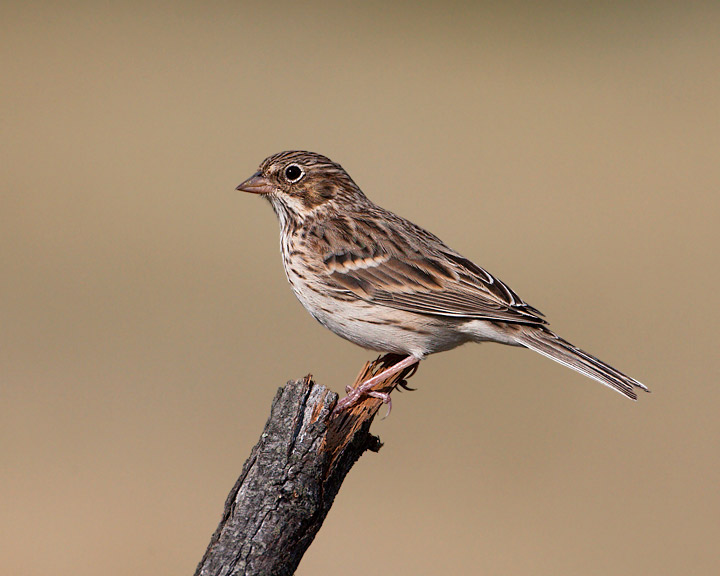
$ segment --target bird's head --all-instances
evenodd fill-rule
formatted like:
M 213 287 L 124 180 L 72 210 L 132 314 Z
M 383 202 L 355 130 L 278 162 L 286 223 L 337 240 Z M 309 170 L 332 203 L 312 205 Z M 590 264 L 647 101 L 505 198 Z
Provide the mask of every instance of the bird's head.
M 333 204 L 347 207 L 367 202 L 365 196 L 340 165 L 319 154 L 305 151 L 287 151 L 270 156 L 262 162 L 257 172 L 238 186 L 236 190 L 263 195 L 270 201 L 282 224 L 301 221 L 319 209 Z

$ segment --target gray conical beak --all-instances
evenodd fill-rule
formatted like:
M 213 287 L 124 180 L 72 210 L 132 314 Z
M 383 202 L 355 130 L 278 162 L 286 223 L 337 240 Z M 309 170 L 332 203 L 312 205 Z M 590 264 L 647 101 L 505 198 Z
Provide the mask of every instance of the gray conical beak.
M 237 186 L 236 190 L 257 194 L 268 194 L 273 192 L 273 187 L 269 181 L 258 171 L 249 178 Z

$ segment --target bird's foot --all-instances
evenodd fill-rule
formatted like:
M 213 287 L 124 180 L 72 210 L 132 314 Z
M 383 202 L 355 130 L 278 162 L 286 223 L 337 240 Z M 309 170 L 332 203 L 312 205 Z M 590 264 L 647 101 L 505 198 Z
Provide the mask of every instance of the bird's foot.
M 359 403 L 363 397 L 369 396 L 375 398 L 381 399 L 383 403 L 388 404 L 388 411 L 385 417 L 389 416 L 392 406 L 390 392 L 384 392 L 373 390 L 374 387 L 383 382 L 392 376 L 411 366 L 419 362 L 419 358 L 411 355 L 370 378 L 356 388 L 346 387 L 347 396 L 339 400 L 334 409 L 336 413 L 351 407 Z

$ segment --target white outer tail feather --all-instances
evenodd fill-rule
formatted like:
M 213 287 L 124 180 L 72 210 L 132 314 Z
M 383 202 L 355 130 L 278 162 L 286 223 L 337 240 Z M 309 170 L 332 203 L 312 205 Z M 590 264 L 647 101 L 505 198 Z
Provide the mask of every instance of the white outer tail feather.
M 634 388 L 639 388 L 649 393 L 649 390 L 642 383 L 626 375 L 558 336 L 546 328 L 527 327 L 523 326 L 515 337 L 516 341 L 521 345 L 595 380 L 632 399 L 638 400 Z

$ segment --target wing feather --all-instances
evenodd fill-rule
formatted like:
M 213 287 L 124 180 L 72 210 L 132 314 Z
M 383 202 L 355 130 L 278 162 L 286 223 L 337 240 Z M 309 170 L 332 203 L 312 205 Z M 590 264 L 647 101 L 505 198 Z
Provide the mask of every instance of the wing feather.
M 377 221 L 366 218 L 347 218 L 324 223 L 324 231 L 314 236 L 325 238 L 331 236 L 334 242 L 325 244 L 323 263 L 328 282 L 337 289 L 345 290 L 358 298 L 372 303 L 419 314 L 472 319 L 480 319 L 538 325 L 546 324 L 538 310 L 522 301 L 509 287 L 483 269 L 449 248 L 432 234 L 391 213 L 386 213 L 380 230 Z M 344 226 L 342 231 L 326 229 L 333 226 Z

